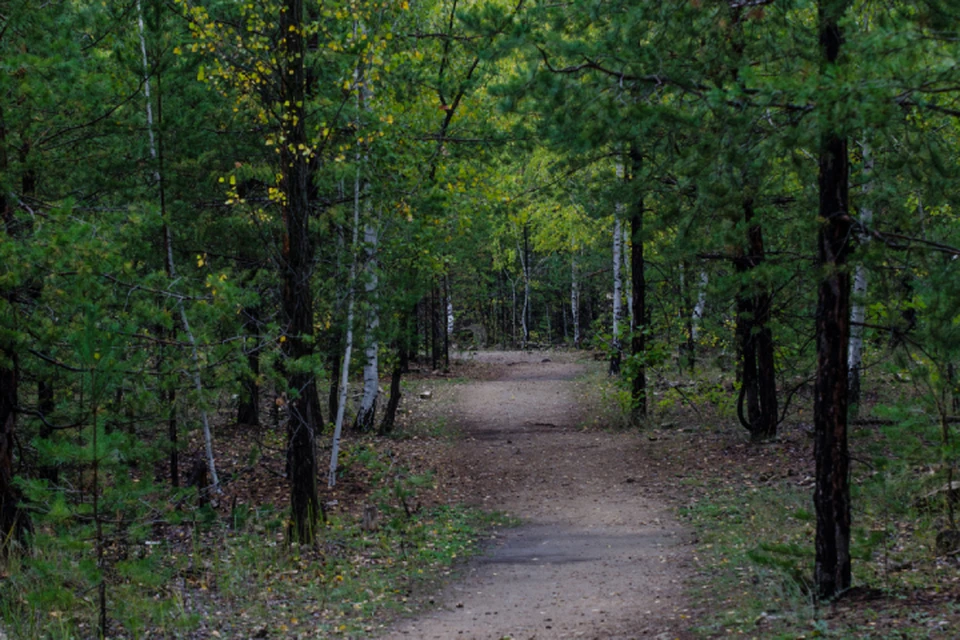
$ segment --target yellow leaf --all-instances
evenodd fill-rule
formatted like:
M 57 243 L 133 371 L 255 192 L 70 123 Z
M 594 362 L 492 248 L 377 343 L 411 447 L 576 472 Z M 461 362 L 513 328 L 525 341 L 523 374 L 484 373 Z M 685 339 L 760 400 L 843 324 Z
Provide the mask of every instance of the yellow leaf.
M 205 81 L 205 70 L 203 65 L 201 65 L 198 70 L 197 76 L 197 80 L 201 82 Z

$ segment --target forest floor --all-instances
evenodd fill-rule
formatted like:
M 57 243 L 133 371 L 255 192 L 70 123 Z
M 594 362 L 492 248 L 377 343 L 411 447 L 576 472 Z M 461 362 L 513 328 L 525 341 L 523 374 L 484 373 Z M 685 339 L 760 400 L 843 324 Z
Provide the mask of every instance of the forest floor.
M 521 526 L 500 531 L 494 544 L 461 571 L 461 577 L 439 593 L 422 595 L 429 602 L 418 617 L 399 622 L 386 638 L 496 638 L 647 638 L 670 639 L 684 637 L 689 616 L 683 588 L 690 571 L 690 536 L 678 523 L 670 507 L 649 484 L 657 469 L 636 433 L 618 433 L 583 427 L 592 420 L 582 399 L 585 365 L 564 353 L 482 352 L 469 355 L 471 375 L 485 378 L 459 385 L 445 409 L 460 433 L 445 455 L 451 458 L 446 487 L 448 493 L 483 509 L 501 511 L 520 519 Z
M 880 452 L 894 455 L 899 446 L 871 426 L 851 428 L 851 450 L 860 462 L 854 470 L 854 588 L 834 603 L 816 603 L 810 596 L 813 560 L 813 459 L 809 404 L 802 391 L 774 443 L 752 444 L 731 413 L 735 395 L 722 381 L 697 385 L 656 375 L 650 381 L 651 416 L 645 429 L 623 429 L 618 384 L 578 352 L 478 352 L 455 364 L 449 385 L 431 383 L 431 373 L 410 381 L 438 393 L 408 406 L 407 424 L 444 424 L 449 436 L 444 446 L 425 448 L 423 464 L 437 470 L 436 500 L 504 512 L 522 522 L 517 528 L 497 529 L 486 551 L 459 568 L 455 578 L 410 600 L 414 616 L 394 623 L 384 636 L 390 640 L 446 638 L 492 639 L 745 637 L 750 638 L 956 638 L 960 627 L 960 553 L 938 553 L 934 540 L 942 518 L 910 508 L 917 495 L 916 481 L 876 483 L 878 475 L 869 462 Z
M 108 530 L 104 559 L 109 581 L 109 637 L 248 638 L 384 637 L 390 640 L 471 639 L 485 640 L 757 638 L 960 638 L 960 542 L 945 549 L 940 538 L 948 524 L 940 500 L 926 498 L 944 482 L 928 452 L 936 437 L 912 387 L 898 377 L 876 374 L 864 414 L 899 395 L 913 422 L 881 429 L 871 422 L 851 427 L 854 588 L 835 603 L 816 603 L 811 597 L 814 534 L 812 429 L 809 392 L 801 388 L 774 442 L 754 444 L 737 424 L 731 375 L 706 360 L 695 378 L 671 365 L 649 370 L 649 418 L 644 428 L 625 428 L 623 385 L 585 352 L 540 351 L 463 353 L 446 372 L 421 369 L 406 377 L 397 428 L 389 438 L 345 430 L 336 486 L 320 490 L 326 516 L 315 546 L 291 545 L 286 538 L 285 434 L 281 404 L 272 402 L 261 427 L 234 425 L 224 411 L 214 445 L 224 493 L 203 502 L 195 487 L 180 489 L 139 533 L 119 525 Z M 0 570 L 0 638 L 91 637 L 96 608 L 89 568 L 90 547 L 73 543 L 62 522 L 46 520 L 37 530 L 37 552 Z M 183 460 L 203 470 L 202 442 L 196 433 Z M 324 433 L 320 459 L 329 460 L 329 433 Z

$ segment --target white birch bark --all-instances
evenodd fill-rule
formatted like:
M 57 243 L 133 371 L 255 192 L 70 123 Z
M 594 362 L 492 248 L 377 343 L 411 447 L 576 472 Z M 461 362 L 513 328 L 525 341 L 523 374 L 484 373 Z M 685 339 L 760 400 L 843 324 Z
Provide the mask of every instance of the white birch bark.
M 358 267 L 358 245 L 360 221 L 361 192 L 363 188 L 361 184 L 361 162 L 363 158 L 358 147 L 356 155 L 357 169 L 354 186 L 354 211 L 351 250 L 352 259 L 348 277 L 348 305 L 344 355 L 341 365 L 338 407 L 334 425 L 334 431 L 328 477 L 328 487 L 333 488 L 336 484 L 339 450 L 348 392 L 350 362 L 352 355 L 355 296 L 355 285 Z M 359 66 L 353 70 L 354 87 L 358 87 L 361 79 L 361 70 Z M 359 90 L 356 98 L 358 113 L 361 97 Z M 354 35 L 357 36 L 357 28 L 355 24 Z
M 526 243 L 521 247 L 519 237 L 517 243 L 517 250 L 520 257 L 524 287 L 524 294 L 522 311 L 521 316 L 521 327 L 522 331 L 521 342 L 521 347 L 526 348 L 529 337 L 529 329 L 528 322 L 530 294 L 530 284 L 529 261 L 525 251 Z
M 622 317 L 622 300 L 623 280 L 621 267 L 622 263 L 622 244 L 623 238 L 621 221 L 624 205 L 618 201 L 615 206 L 615 211 L 613 235 L 613 313 L 612 332 L 613 348 L 618 353 L 621 349 L 619 325 Z M 616 174 L 618 181 L 622 181 L 624 174 L 623 164 L 618 160 L 616 167 Z
M 366 250 L 366 264 L 368 271 L 365 289 L 368 304 L 367 321 L 365 332 L 365 360 L 363 372 L 364 386 L 360 409 L 357 418 L 357 426 L 363 430 L 373 426 L 379 389 L 378 350 L 377 332 L 379 323 L 377 296 L 378 279 L 376 255 L 378 244 L 378 234 L 375 226 L 369 223 L 364 226 L 364 242 Z
M 455 323 L 454 309 L 452 301 L 452 297 L 448 286 L 447 291 L 447 303 L 446 307 L 447 329 L 448 336 L 453 336 Z
M 702 271 L 700 279 L 700 285 L 698 289 L 698 295 L 696 304 L 695 304 L 692 316 L 692 336 L 695 341 L 698 338 L 700 325 L 705 311 L 706 297 L 706 293 L 708 282 L 708 272 Z
M 862 365 L 864 323 L 865 315 L 865 297 L 868 284 L 868 273 L 863 263 L 860 259 L 855 268 L 854 275 L 852 308 L 848 355 L 848 385 L 856 397 L 852 399 L 854 403 L 859 402 L 859 390 Z M 864 183 L 862 189 L 864 196 L 868 195 L 872 189 L 872 183 L 870 179 L 874 163 L 869 154 L 869 147 L 863 143 L 863 161 Z M 860 222 L 864 227 L 868 227 L 872 224 L 873 210 L 865 206 L 860 209 Z M 869 240 L 869 236 L 865 234 L 860 234 L 860 242 L 865 245 Z
M 191 374 L 194 387 L 197 393 L 208 468 L 211 480 L 210 491 L 217 493 L 221 493 L 212 444 L 212 435 L 208 414 L 202 403 L 203 388 L 199 355 L 195 337 L 190 327 L 182 296 L 176 298 L 182 328 L 190 344 L 192 369 Z M 146 45 L 142 6 L 140 0 L 137 0 L 138 24 L 138 32 L 142 56 L 145 100 L 149 150 L 152 159 L 157 163 L 158 155 L 154 132 L 154 123 L 150 92 L 149 62 Z M 171 280 L 176 279 L 176 272 L 172 249 L 172 236 L 169 224 L 165 217 L 165 211 L 160 213 L 164 216 L 162 223 L 166 252 L 166 269 Z M 162 184 L 162 178 L 158 166 L 153 174 L 159 188 Z
M 364 383 L 360 409 L 356 419 L 356 425 L 361 431 L 373 427 L 379 390 L 378 346 L 377 333 L 379 325 L 377 254 L 379 234 L 379 225 L 367 221 L 364 226 L 364 243 L 366 255 L 365 266 L 367 273 L 365 288 L 367 304 L 364 342 L 365 346 L 363 374 Z M 358 70 L 356 75 L 360 85 L 358 90 L 360 105 L 364 111 L 369 111 L 372 92 L 369 85 Z M 364 26 L 360 24 L 357 31 L 365 32 Z

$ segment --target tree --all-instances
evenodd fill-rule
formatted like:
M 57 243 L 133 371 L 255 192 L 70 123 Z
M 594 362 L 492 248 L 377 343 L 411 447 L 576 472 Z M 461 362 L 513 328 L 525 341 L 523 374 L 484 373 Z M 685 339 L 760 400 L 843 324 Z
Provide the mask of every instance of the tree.
M 851 584 L 849 462 L 847 435 L 847 350 L 849 342 L 850 300 L 850 274 L 844 267 L 848 257 L 851 222 L 849 215 L 849 164 L 847 140 L 838 123 L 832 121 L 827 108 L 820 116 L 821 130 L 819 157 L 819 217 L 822 222 L 818 235 L 818 256 L 823 275 L 818 290 L 817 315 L 817 372 L 814 393 L 814 410 L 816 481 L 814 500 L 817 517 L 815 580 L 818 595 L 822 598 L 834 597 L 849 588 Z M 818 4 L 818 25 L 821 54 L 821 75 L 827 83 L 839 64 L 843 35 L 840 24 L 850 4 L 848 0 L 820 0 Z

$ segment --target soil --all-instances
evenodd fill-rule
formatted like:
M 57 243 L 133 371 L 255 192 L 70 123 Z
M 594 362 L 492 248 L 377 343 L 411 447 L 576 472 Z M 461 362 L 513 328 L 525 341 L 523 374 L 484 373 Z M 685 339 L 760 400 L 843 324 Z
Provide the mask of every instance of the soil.
M 571 357 L 553 352 L 483 352 L 467 355 L 483 374 L 456 388 L 451 414 L 462 435 L 448 450 L 453 464 L 446 485 L 470 503 L 518 517 L 523 525 L 503 531 L 487 551 L 464 567 L 460 577 L 431 598 L 419 617 L 398 622 L 385 637 L 391 639 L 431 639 L 684 638 L 689 614 L 683 588 L 690 571 L 690 535 L 677 523 L 666 500 L 656 494 L 662 490 L 655 468 L 638 435 L 582 428 L 590 417 L 580 398 L 577 380 L 587 369 Z

